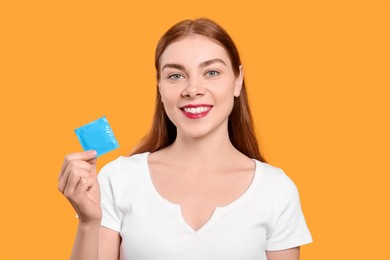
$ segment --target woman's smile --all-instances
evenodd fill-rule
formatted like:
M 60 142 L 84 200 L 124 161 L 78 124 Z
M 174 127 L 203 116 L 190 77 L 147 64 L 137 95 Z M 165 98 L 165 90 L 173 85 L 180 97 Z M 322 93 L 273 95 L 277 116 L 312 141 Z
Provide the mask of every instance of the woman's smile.
M 159 85 L 159 89 L 166 113 L 171 121 L 176 126 L 178 135 L 185 135 L 195 137 L 205 136 L 218 130 L 221 135 L 227 134 L 227 130 L 228 118 L 232 110 L 235 96 L 239 96 L 242 82 L 242 74 L 237 77 L 235 75 L 228 54 L 224 48 L 206 37 L 197 35 L 191 37 L 185 38 L 175 42 L 168 46 L 160 58 L 161 66 Z
M 207 116 L 208 112 L 209 113 L 213 106 L 211 105 L 201 104 L 193 105 L 195 104 L 190 104 L 180 108 L 185 116 L 191 119 L 198 119 Z

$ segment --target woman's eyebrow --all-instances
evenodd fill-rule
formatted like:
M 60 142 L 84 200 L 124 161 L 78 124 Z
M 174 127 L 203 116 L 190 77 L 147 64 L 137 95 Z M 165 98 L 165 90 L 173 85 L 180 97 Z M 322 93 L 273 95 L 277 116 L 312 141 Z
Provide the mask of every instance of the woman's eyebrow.
M 222 59 L 216 58 L 214 59 L 213 59 L 201 62 L 199 66 L 200 67 L 206 67 L 212 64 L 217 63 L 221 63 L 226 66 L 226 64 Z M 162 71 L 167 68 L 172 68 L 177 69 L 183 71 L 185 71 L 185 67 L 182 65 L 175 63 L 168 63 L 164 65 L 161 70 Z
M 183 65 L 172 63 L 168 63 L 163 66 L 161 71 L 162 71 L 166 68 L 172 68 L 180 70 L 185 71 L 185 67 Z
M 217 59 L 213 59 L 202 62 L 199 66 L 200 67 L 206 67 L 212 64 L 217 63 L 221 63 L 226 66 L 226 64 L 222 59 L 216 58 Z

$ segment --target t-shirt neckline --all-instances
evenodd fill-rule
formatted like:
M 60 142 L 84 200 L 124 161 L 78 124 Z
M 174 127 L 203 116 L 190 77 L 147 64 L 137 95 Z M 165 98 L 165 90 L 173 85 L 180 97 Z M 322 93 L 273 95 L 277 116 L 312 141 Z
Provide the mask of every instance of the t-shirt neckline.
M 145 170 L 146 174 L 146 182 L 154 198 L 164 205 L 169 209 L 175 212 L 181 224 L 189 233 L 198 235 L 204 232 L 209 227 L 223 214 L 232 208 L 244 202 L 252 193 L 256 185 L 260 178 L 261 167 L 261 163 L 256 159 L 252 159 L 255 163 L 255 167 L 253 177 L 251 182 L 245 192 L 239 197 L 226 205 L 222 206 L 217 206 L 214 211 L 209 220 L 201 227 L 197 230 L 194 230 L 185 220 L 182 214 L 180 204 L 173 203 L 162 196 L 158 191 L 154 185 L 151 176 L 151 174 L 148 162 L 148 157 L 151 152 L 146 152 L 142 154 L 143 156 L 143 166 Z

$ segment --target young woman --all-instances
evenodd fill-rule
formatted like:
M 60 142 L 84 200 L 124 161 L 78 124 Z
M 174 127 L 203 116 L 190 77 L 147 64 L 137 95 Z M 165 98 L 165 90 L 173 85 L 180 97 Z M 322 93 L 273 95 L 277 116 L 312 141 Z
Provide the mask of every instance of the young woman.
M 246 94 L 243 69 L 236 46 L 224 29 L 210 19 L 198 19 L 179 22 L 164 34 L 157 45 L 155 60 L 158 90 L 153 124 L 150 132 L 131 156 L 119 158 L 104 166 L 97 178 L 95 151 L 68 154 L 65 158 L 59 178 L 58 188 L 67 197 L 79 216 L 79 225 L 71 259 L 133 259 L 137 260 L 166 259 L 194 259 L 199 260 L 236 259 L 299 259 L 299 246 L 313 241 L 301 210 L 298 193 L 294 184 L 283 171 L 266 163 L 260 153 L 253 128 L 251 115 Z

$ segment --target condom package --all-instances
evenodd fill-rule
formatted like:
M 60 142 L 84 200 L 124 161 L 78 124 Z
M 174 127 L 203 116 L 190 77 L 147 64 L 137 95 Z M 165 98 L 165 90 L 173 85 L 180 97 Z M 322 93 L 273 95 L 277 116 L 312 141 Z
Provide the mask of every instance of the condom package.
M 119 145 L 109 124 L 105 116 L 104 116 L 92 122 L 78 128 L 74 130 L 82 146 L 85 151 L 90 150 L 96 150 L 97 153 L 97 157 L 113 150 L 119 147 Z

